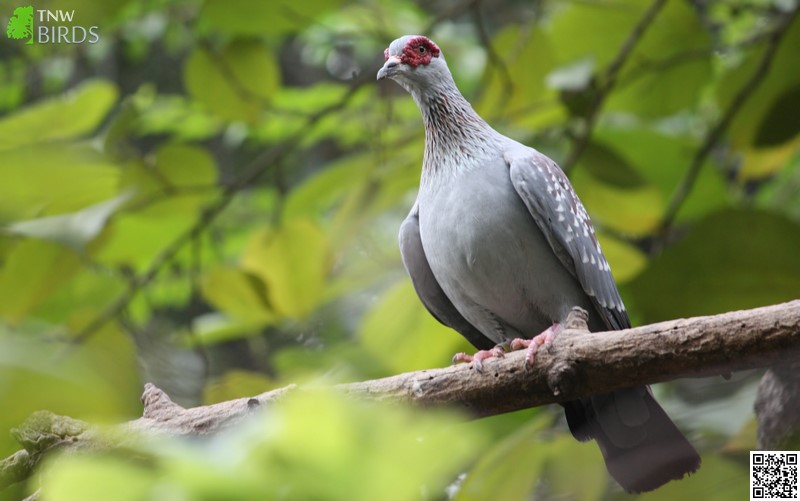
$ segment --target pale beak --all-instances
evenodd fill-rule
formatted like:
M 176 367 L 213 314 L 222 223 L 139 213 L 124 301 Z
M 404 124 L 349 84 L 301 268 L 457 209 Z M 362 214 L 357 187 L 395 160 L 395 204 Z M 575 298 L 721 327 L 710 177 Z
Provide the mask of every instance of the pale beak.
M 395 70 L 395 68 L 399 66 L 401 62 L 400 56 L 390 56 L 382 67 L 377 74 L 377 80 L 381 80 L 390 77 Z

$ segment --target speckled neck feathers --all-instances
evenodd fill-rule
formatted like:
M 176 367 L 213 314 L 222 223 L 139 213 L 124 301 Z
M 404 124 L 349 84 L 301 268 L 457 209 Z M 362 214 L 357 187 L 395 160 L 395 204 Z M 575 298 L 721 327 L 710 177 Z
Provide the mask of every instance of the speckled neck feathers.
M 471 169 L 492 156 L 501 153 L 500 147 L 505 138 L 489 126 L 473 109 L 456 87 L 451 78 L 449 81 L 441 81 L 429 88 L 412 93 L 422 113 L 426 134 L 426 143 L 423 162 L 422 181 L 443 175 L 452 175 L 463 169 Z

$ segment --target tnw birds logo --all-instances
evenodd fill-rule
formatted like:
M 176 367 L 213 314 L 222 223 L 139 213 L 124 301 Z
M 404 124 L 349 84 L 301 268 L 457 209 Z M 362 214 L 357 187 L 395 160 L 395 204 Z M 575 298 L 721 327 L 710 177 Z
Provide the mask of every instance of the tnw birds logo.
M 15 8 L 6 28 L 7 38 L 17 40 L 26 40 L 25 44 L 30 45 L 35 43 L 44 44 L 75 44 L 87 42 L 93 44 L 98 42 L 100 38 L 97 26 L 85 27 L 75 23 L 76 14 L 75 10 L 58 10 L 36 9 L 30 5 Z

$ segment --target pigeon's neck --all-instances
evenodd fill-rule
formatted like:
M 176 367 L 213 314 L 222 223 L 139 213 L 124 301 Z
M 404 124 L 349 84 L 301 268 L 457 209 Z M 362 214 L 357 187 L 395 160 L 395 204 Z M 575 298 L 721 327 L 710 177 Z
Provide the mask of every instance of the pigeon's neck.
M 486 161 L 497 148 L 503 137 L 488 125 L 475 111 L 451 81 L 441 82 L 438 87 L 413 96 L 422 112 L 426 136 L 426 143 L 423 164 L 423 178 L 445 174 L 454 174 L 477 166 Z

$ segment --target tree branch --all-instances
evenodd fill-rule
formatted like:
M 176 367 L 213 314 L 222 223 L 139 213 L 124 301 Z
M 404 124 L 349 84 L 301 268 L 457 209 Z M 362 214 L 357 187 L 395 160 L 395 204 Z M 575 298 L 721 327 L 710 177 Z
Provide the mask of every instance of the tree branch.
M 598 117 L 603 104 L 606 98 L 615 86 L 620 71 L 627 61 L 634 49 L 656 17 L 658 13 L 665 4 L 667 0 L 654 0 L 634 27 L 613 60 L 605 71 L 604 80 L 601 86 L 596 92 L 586 115 L 586 122 L 582 131 L 578 136 L 572 148 L 567 156 L 561 163 L 562 170 L 568 173 L 577 162 L 590 142 L 594 126 Z
M 654 252 L 659 252 L 665 241 L 681 207 L 691 192 L 704 163 L 746 101 L 758 87 L 768 74 L 773 60 L 782 39 L 800 9 L 796 9 L 782 20 L 769 37 L 762 58 L 750 77 L 742 86 L 733 98 L 728 107 L 714 127 L 709 130 L 701 146 L 695 154 L 684 176 L 670 200 L 656 234 L 656 241 L 653 247 Z
M 456 407 L 478 418 L 603 393 L 621 388 L 655 383 L 685 377 L 713 376 L 732 372 L 795 362 L 800 358 L 800 299 L 788 303 L 710 316 L 675 320 L 618 331 L 590 333 L 586 330 L 586 311 L 574 310 L 558 339 L 538 352 L 534 366 L 527 371 L 524 367 L 524 353 L 518 352 L 485 362 L 483 373 L 477 373 L 472 365 L 460 365 L 401 374 L 381 379 L 336 385 L 336 389 L 353 397 L 426 407 Z M 164 392 L 151 384 L 146 384 L 142 400 L 144 407 L 143 417 L 124 424 L 122 429 L 182 436 L 210 434 L 235 424 L 257 409 L 274 404 L 291 392 L 304 390 L 300 386 L 292 385 L 255 396 L 187 409 L 172 402 Z M 98 438 L 89 424 L 43 411 L 34 415 L 13 434 L 25 449 L 0 462 L 0 488 L 27 478 L 43 455 L 56 448 L 82 449 L 97 446 Z

